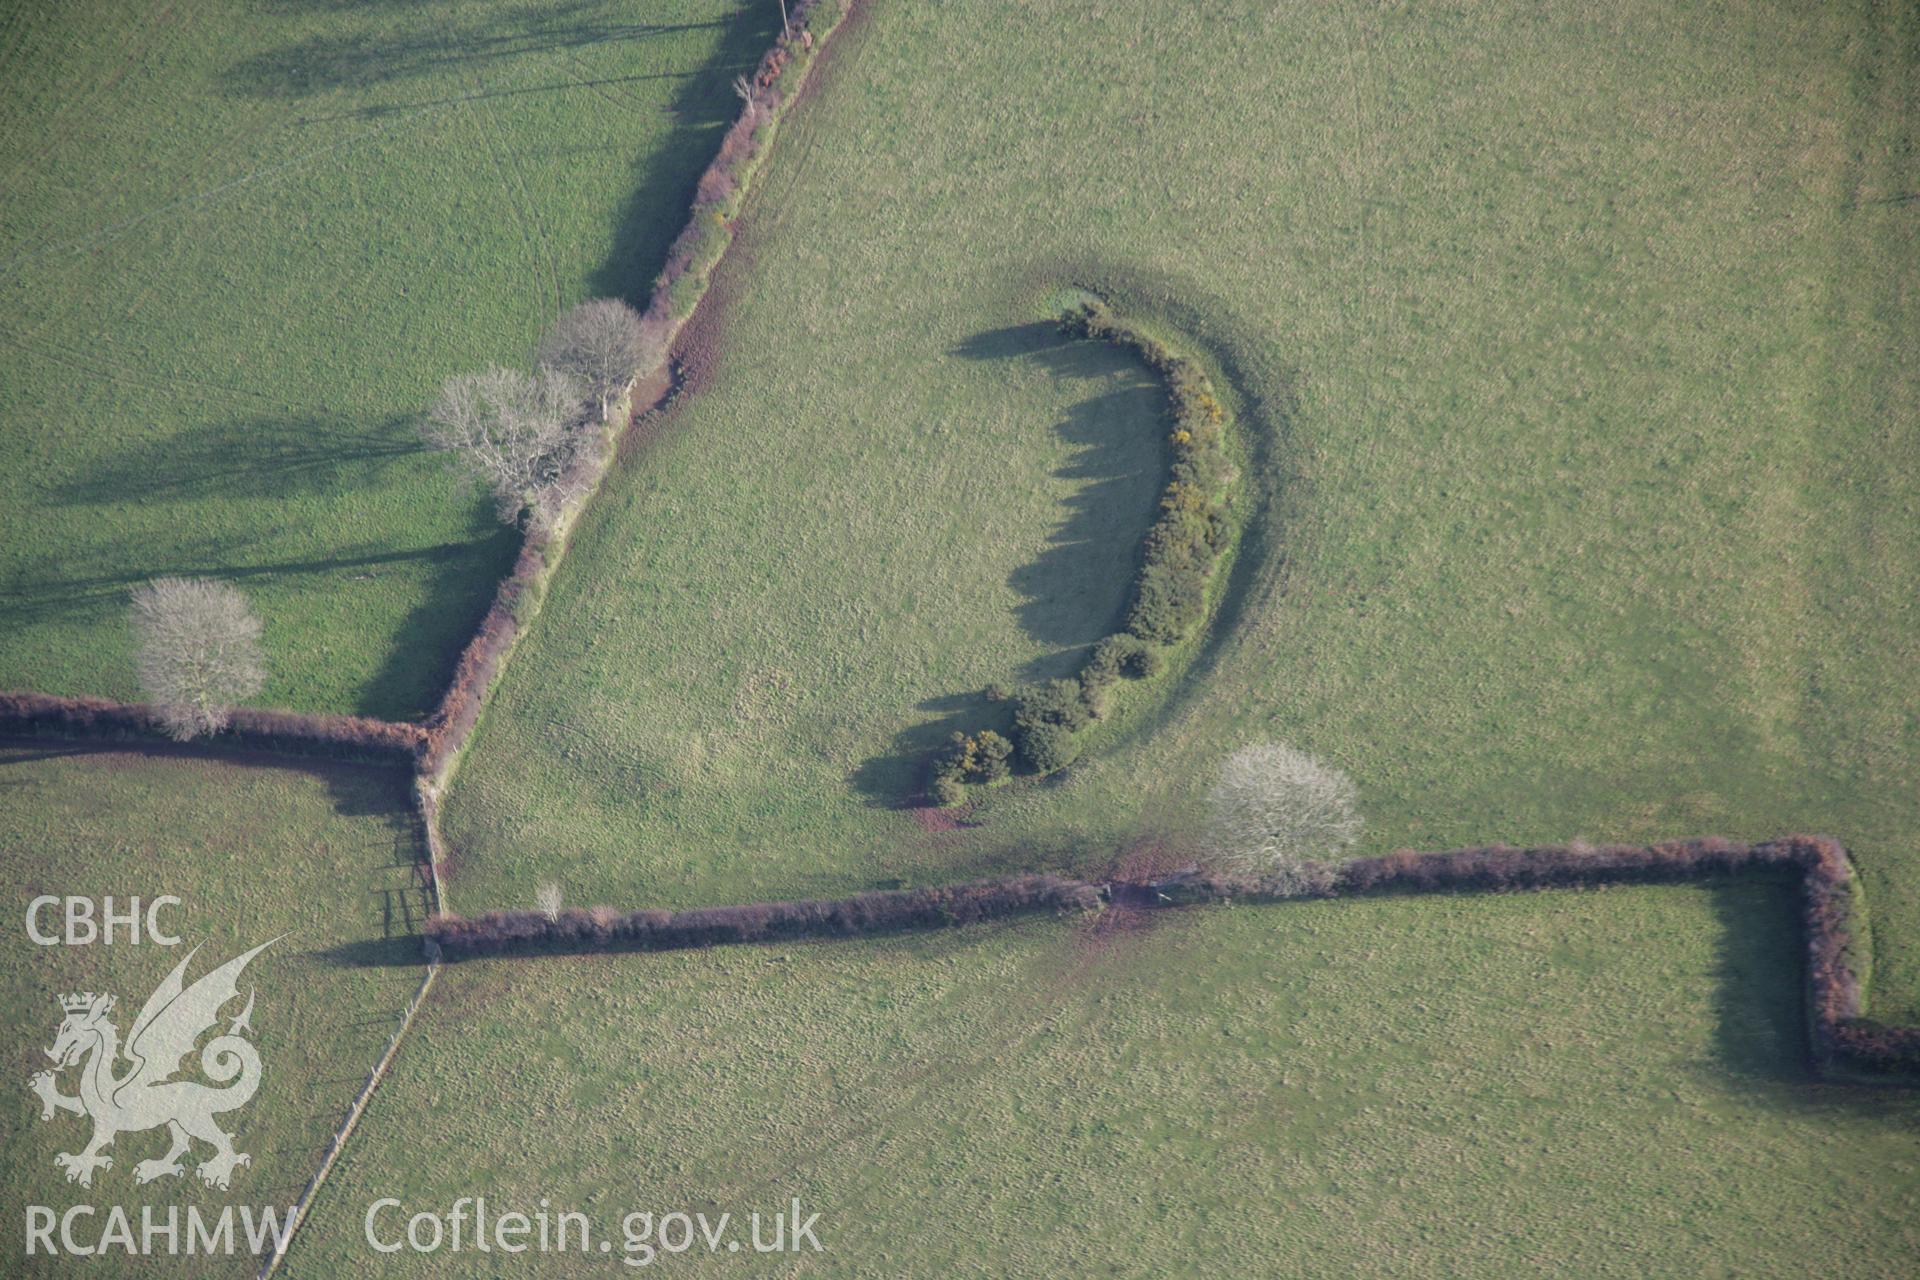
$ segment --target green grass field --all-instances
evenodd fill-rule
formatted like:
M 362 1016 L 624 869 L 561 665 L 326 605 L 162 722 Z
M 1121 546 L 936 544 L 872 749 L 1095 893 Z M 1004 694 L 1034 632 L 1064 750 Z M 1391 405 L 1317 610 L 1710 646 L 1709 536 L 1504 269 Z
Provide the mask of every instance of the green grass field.
M 1920 1019 L 1920 626 L 1920 297 L 1912 158 L 1920 94 L 1920 8 L 1872 5 L 1351 7 L 870 0 L 782 130 L 689 348 L 690 391 L 644 429 L 583 519 L 445 804 L 452 907 L 527 906 L 548 879 L 573 903 L 686 906 L 1056 867 L 1092 873 L 1143 840 L 1183 847 L 1220 758 L 1245 741 L 1280 738 L 1351 771 L 1369 823 L 1361 849 L 1827 831 L 1854 851 L 1872 904 L 1875 1015 Z M 818 1210 L 827 1253 L 754 1268 L 810 1275 L 1905 1276 L 1920 1245 L 1920 1097 L 1808 1080 L 1801 938 L 1787 888 L 1753 884 L 1296 903 L 782 947 L 461 963 L 446 971 L 293 1249 L 286 1275 L 609 1274 L 613 1256 L 376 1255 L 362 1233 L 374 1199 L 444 1214 L 460 1196 L 589 1212 L 617 1255 L 625 1212 Z M 121 610 L 126 585 L 164 569 L 233 576 L 261 604 L 277 674 L 262 701 L 403 716 L 429 705 L 511 549 L 482 504 L 412 445 L 405 421 L 445 371 L 518 356 L 555 309 L 584 294 L 641 291 L 777 11 L 716 0 L 546 6 L 225 0 L 209 9 L 9 5 L 0 22 L 0 684 L 131 695 Z M 415 833 L 399 777 L 44 746 L 0 749 L 0 856 L 24 892 L 180 894 L 190 937 L 225 955 L 289 930 L 256 971 L 267 1091 L 245 1118 L 245 1199 L 289 1204 L 417 984 Z M 1061 673 L 1116 622 L 1164 469 L 1160 391 L 1129 358 L 1053 335 L 1047 313 L 1076 284 L 1196 347 L 1233 401 L 1251 453 L 1248 532 L 1202 647 L 1066 775 L 991 791 L 945 818 L 910 809 L 926 750 L 991 718 L 984 684 Z M 177 956 L 129 946 L 50 954 L 15 935 L 4 1006 L 20 1026 L 16 1081 L 41 1066 L 62 990 L 110 988 L 134 1007 Z M 129 1136 L 101 1190 L 69 1188 L 51 1164 L 84 1130 L 13 1091 L 0 1204 L 149 1203 L 129 1175 L 156 1140 Z M 689 1254 L 661 1265 L 705 1273 L 755 1261 Z
M 493 1215 L 538 1205 L 585 1211 L 619 1251 L 625 1213 L 769 1211 L 797 1196 L 820 1220 L 823 1253 L 794 1260 L 691 1253 L 657 1260 L 675 1274 L 1104 1276 L 1271 1275 L 1897 1276 L 1917 1250 L 1920 1104 L 1911 1094 L 1805 1084 L 1794 921 L 1784 890 L 1753 886 L 1241 907 L 1196 913 L 1102 940 L 1054 922 L 901 939 L 630 957 L 468 963 L 448 971 L 292 1254 L 288 1275 L 465 1275 L 488 1264 L 532 1275 L 606 1274 L 605 1257 L 551 1254 L 490 1263 L 473 1253 L 375 1255 L 362 1234 L 369 1205 L 397 1197 L 377 1225 L 390 1239 L 416 1211 L 446 1212 L 459 1196 L 486 1195 Z
M 1141 831 L 1182 833 L 1219 757 L 1245 739 L 1279 737 L 1337 761 L 1360 781 L 1372 848 L 1819 829 L 1847 840 L 1864 867 L 1879 923 L 1877 999 L 1889 1017 L 1920 1015 L 1920 805 L 1916 801 L 1915 477 L 1917 324 L 1911 173 L 1917 19 L 1912 9 L 1647 6 L 1458 12 L 1238 5 L 1079 8 L 968 0 L 935 6 L 878 1 L 836 50 L 824 89 L 791 120 L 726 270 L 711 373 L 593 510 L 451 796 L 455 906 L 525 905 L 540 878 L 560 879 L 573 901 L 680 904 L 946 879 L 1013 866 L 1098 865 Z M 1160 713 L 1058 785 L 994 793 L 960 830 L 928 832 L 895 805 L 912 787 L 900 753 L 935 741 L 985 681 L 1049 665 L 1099 629 L 1125 580 L 1089 543 L 1138 536 L 1141 402 L 1044 342 L 1044 297 L 1071 279 L 1099 285 L 1206 344 L 1270 447 L 1275 498 L 1243 561 L 1217 640 Z
M 236 764 L 199 758 L 101 752 L 53 744 L 0 748 L 0 868 L 15 887 L 5 939 L 1 1009 L 11 1029 L 0 1118 L 0 1213 L 9 1224 L 8 1275 L 67 1273 L 78 1261 L 23 1256 L 26 1206 L 123 1205 L 139 1224 L 139 1206 L 195 1206 L 212 1217 L 226 1204 L 287 1208 L 297 1198 L 419 984 L 419 968 L 368 966 L 368 958 L 418 960 L 414 929 L 425 906 L 416 871 L 417 836 L 404 777 L 351 766 Z M 45 1055 L 63 1019 L 57 997 L 78 991 L 111 992 L 119 1001 L 113 1020 L 124 1037 L 147 997 L 194 946 L 203 948 L 187 970 L 189 982 L 241 952 L 280 936 L 243 974 L 241 992 L 257 991 L 252 1038 L 263 1060 L 260 1090 L 245 1108 L 221 1118 L 253 1163 L 236 1171 L 228 1193 L 202 1187 L 193 1170 L 211 1151 L 196 1144 L 183 1177 L 136 1186 L 133 1166 L 167 1150 L 165 1132 L 123 1133 L 90 1189 L 68 1183 L 53 1156 L 81 1150 L 93 1134 L 90 1121 L 64 1112 L 45 1122 L 27 1079 L 51 1065 Z M 128 945 L 124 927 L 111 945 L 44 947 L 31 943 L 23 925 L 28 901 L 40 895 L 153 899 L 167 893 L 183 900 L 159 916 L 181 946 Z M 203 1258 L 129 1260 L 115 1256 L 113 1274 L 252 1275 L 257 1264 L 244 1255 L 218 1266 Z M 75 1093 L 75 1073 L 60 1076 L 62 1093 Z M 40 924 L 60 933 L 57 910 Z
M 262 703 L 400 717 L 430 709 L 513 553 L 512 539 L 442 461 L 419 451 L 410 421 L 446 374 L 494 361 L 521 361 L 551 316 L 585 295 L 643 296 L 734 103 L 726 82 L 769 42 L 778 19 L 732 0 L 576 0 L 547 6 L 455 0 L 418 4 L 37 4 L 12 2 L 0 13 L 0 407 L 0 686 L 133 697 L 125 590 L 161 572 L 221 575 L 245 588 L 263 615 L 273 675 Z

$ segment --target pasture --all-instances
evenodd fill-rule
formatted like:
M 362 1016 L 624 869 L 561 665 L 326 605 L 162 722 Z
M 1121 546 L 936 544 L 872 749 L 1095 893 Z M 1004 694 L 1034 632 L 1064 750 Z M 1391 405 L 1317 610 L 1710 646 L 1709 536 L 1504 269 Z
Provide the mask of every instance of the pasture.
M 1913 1209 L 1920 1102 L 1910 1094 L 1806 1084 L 1792 908 L 1778 888 L 1756 885 L 1238 907 L 1179 916 L 1147 932 L 1102 934 L 1046 921 L 895 939 L 658 955 L 463 963 L 448 970 L 289 1259 L 288 1276 L 335 1276 L 365 1263 L 368 1206 L 394 1197 L 379 1227 L 397 1238 L 407 1215 L 484 1194 L 494 1215 L 540 1205 L 583 1211 L 619 1256 L 626 1213 L 769 1211 L 797 1197 L 819 1220 L 822 1253 L 777 1259 L 695 1251 L 655 1260 L 678 1274 L 1113 1276 L 1227 1275 L 1893 1276 L 1920 1245 Z M 464 1276 L 483 1261 L 469 1250 L 381 1257 L 383 1275 Z M 605 1256 L 531 1252 L 510 1262 L 535 1275 L 604 1274 Z
M 1368 825 L 1358 850 L 1824 831 L 1852 849 L 1873 914 L 1873 1014 L 1920 1020 L 1920 626 L 1920 290 L 1911 162 L 1920 107 L 1920 10 L 1864 4 L 1386 7 L 870 0 L 847 22 L 781 133 L 679 358 L 679 395 L 630 434 L 511 661 L 443 806 L 451 908 L 530 907 L 547 881 L 571 904 L 682 906 L 1186 860 L 1220 759 L 1247 741 L 1286 740 L 1353 774 Z M 826 1253 L 772 1265 L 812 1275 L 1713 1275 L 1899 1275 L 1920 1249 L 1920 1099 L 1809 1079 L 1801 933 L 1784 886 L 1745 884 L 1361 899 L 1013 924 L 808 945 L 458 963 L 445 970 L 290 1255 L 286 1275 L 472 1275 L 471 1252 L 373 1254 L 363 1231 L 375 1199 L 443 1214 L 462 1196 L 586 1212 L 617 1251 L 624 1213 L 818 1210 Z M 415 446 L 408 421 L 444 373 L 520 357 L 550 315 L 582 295 L 641 295 L 777 12 L 735 0 L 215 4 L 199 9 L 0 8 L 0 685 L 129 696 L 125 588 L 162 570 L 233 578 L 261 607 L 275 675 L 261 702 L 409 717 L 431 706 L 513 548 L 481 500 Z M 358 768 L 39 745 L 0 749 L 0 861 L 31 894 L 172 894 L 210 957 L 286 933 L 257 969 L 266 1090 L 246 1116 L 247 1199 L 290 1204 L 419 981 L 417 832 L 403 778 Z M 918 807 L 928 751 L 1006 713 L 982 688 L 1069 672 L 1119 618 L 1167 466 L 1163 388 L 1127 353 L 1060 337 L 1050 319 L 1082 289 L 1197 352 L 1235 411 L 1245 529 L 1209 630 L 1062 775 L 980 791 L 952 812 Z M 131 946 L 48 954 L 16 935 L 7 991 L 17 1079 L 41 1067 L 59 992 L 92 987 L 138 1002 L 176 956 Z M 156 1206 L 202 1196 L 196 1182 L 134 1188 L 127 1149 L 92 1193 L 62 1183 L 51 1159 L 81 1135 L 18 1088 L 5 1111 L 0 1216 L 83 1196 Z M 541 1275 L 609 1271 L 598 1253 L 484 1261 Z M 703 1273 L 738 1263 L 698 1251 L 662 1264 Z
M 261 704 L 405 718 L 430 710 L 515 550 L 487 503 L 419 447 L 411 423 L 445 375 L 492 361 L 519 362 L 555 313 L 586 295 L 643 296 L 734 104 L 726 82 L 769 42 L 778 20 L 730 0 L 577 0 L 546 6 L 466 0 L 390 6 L 310 2 L 137 6 L 86 1 L 0 5 L 0 12 L 0 404 L 0 687 L 134 697 L 124 610 L 128 586 L 163 573 L 209 574 L 237 582 L 262 612 L 273 673 Z
M 1908 199 L 1916 15 L 1861 6 L 1423 11 L 1241 5 L 1076 7 L 971 0 L 933 6 L 876 1 L 831 49 L 818 93 L 791 118 L 687 357 L 697 391 L 645 434 L 585 521 L 544 614 L 510 669 L 447 808 L 457 909 L 523 905 L 551 878 L 576 902 L 682 905 L 954 879 L 1013 867 L 1096 869 L 1137 838 L 1184 839 L 1215 764 L 1242 740 L 1277 737 L 1334 760 L 1359 780 L 1370 848 L 1820 830 L 1846 840 L 1863 867 L 1879 927 L 1876 998 L 1889 1018 L 1920 1013 L 1915 572 L 1920 556 L 1913 471 L 1916 423 L 1915 206 Z M 1253 480 L 1267 498 L 1210 643 L 1165 703 L 1054 785 L 996 790 L 950 824 L 914 814 L 912 757 L 980 708 L 985 682 L 1047 671 L 1109 623 L 1143 519 L 1145 393 L 1127 371 L 1090 369 L 1044 327 L 1054 290 L 1077 282 L 1193 337 L 1210 355 L 1266 449 Z
M 426 906 L 416 873 L 418 838 L 404 779 L 394 773 L 335 764 L 233 763 L 186 754 L 131 754 L 50 743 L 0 747 L 0 868 L 16 888 L 4 941 L 0 1007 L 9 1026 L 4 1099 L 0 1099 L 0 1211 L 12 1226 L 9 1275 L 64 1273 L 73 1260 L 20 1257 L 27 1206 L 124 1205 L 138 1223 L 139 1206 L 194 1206 L 213 1216 L 227 1203 L 286 1208 L 299 1196 L 335 1128 L 381 1054 L 420 978 L 418 959 L 417 925 Z M 124 1038 L 148 996 L 193 947 L 201 947 L 186 975 L 189 982 L 240 953 L 278 937 L 244 973 L 239 993 L 258 992 L 250 1022 L 262 1065 L 259 1090 L 246 1107 L 221 1118 L 253 1163 L 235 1170 L 229 1192 L 201 1186 L 194 1169 L 212 1150 L 196 1143 L 183 1176 L 136 1185 L 135 1164 L 165 1153 L 164 1131 L 126 1132 L 108 1150 L 113 1167 L 95 1172 L 91 1189 L 68 1182 L 53 1157 L 82 1149 L 93 1133 L 89 1118 L 62 1112 L 45 1121 L 27 1079 L 52 1065 L 45 1055 L 63 1018 L 57 997 L 76 992 L 108 992 L 119 1000 L 112 1018 Z M 28 900 L 42 894 L 150 902 L 163 894 L 182 899 L 156 917 L 180 945 L 129 944 L 124 925 L 111 945 L 40 946 L 29 940 L 24 924 Z M 114 1274 L 251 1276 L 258 1264 L 244 1253 L 229 1259 L 113 1258 Z M 61 934 L 58 909 L 41 915 L 41 929 Z M 75 1093 L 75 1072 L 59 1080 L 62 1093 Z M 219 1024 L 222 1031 L 242 1009 L 236 1000 Z

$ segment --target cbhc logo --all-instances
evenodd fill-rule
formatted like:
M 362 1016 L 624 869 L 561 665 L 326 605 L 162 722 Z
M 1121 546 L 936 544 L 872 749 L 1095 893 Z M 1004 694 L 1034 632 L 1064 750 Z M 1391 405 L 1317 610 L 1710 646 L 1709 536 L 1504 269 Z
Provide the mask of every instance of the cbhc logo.
M 165 895 L 148 901 L 143 914 L 141 897 L 127 898 L 124 910 L 116 912 L 114 896 L 102 897 L 97 913 L 95 901 L 89 897 L 44 895 L 34 898 L 28 905 L 26 917 L 27 934 L 34 943 L 44 946 L 69 945 L 90 945 L 99 940 L 110 946 L 115 940 L 115 928 L 123 928 L 126 942 L 136 945 L 141 944 L 143 922 L 147 941 L 164 946 L 179 945 L 180 937 L 164 933 L 158 922 L 158 913 L 163 906 L 181 906 L 181 898 Z M 42 932 L 41 915 L 53 906 L 62 908 L 53 920 L 64 926 L 60 933 Z

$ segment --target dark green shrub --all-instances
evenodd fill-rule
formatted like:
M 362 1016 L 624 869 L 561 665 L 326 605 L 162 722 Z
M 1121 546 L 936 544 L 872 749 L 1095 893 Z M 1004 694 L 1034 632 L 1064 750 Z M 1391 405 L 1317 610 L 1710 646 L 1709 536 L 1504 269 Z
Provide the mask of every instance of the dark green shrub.
M 1132 651 L 1141 642 L 1123 633 L 1106 637 L 1094 647 L 1081 674 L 1083 684 L 1110 684 L 1125 676 L 1125 666 Z
M 1050 723 L 1039 723 L 1030 726 L 1020 733 L 1020 751 L 1025 763 L 1037 773 L 1046 774 L 1065 767 L 1079 755 L 1080 743 L 1074 732 L 1062 725 Z
M 991 730 L 983 730 L 972 739 L 973 753 L 972 770 L 976 776 L 969 779 L 985 783 L 1003 781 L 1010 776 L 1013 745 L 1005 736 Z
M 964 797 L 966 784 L 988 784 L 1003 781 L 1010 777 L 1014 746 L 1007 738 L 991 730 L 984 730 L 970 737 L 957 731 L 950 735 L 949 744 L 935 761 L 931 771 L 928 790 L 932 800 L 943 806 L 959 803 Z
M 1087 703 L 1097 717 L 1103 708 L 1105 694 L 1122 678 L 1118 664 L 1096 664 L 1091 659 L 1080 675 L 1083 701 Z
M 1096 645 L 1082 674 L 1082 684 L 1110 684 L 1121 678 L 1140 679 L 1157 671 L 1157 657 L 1149 644 L 1135 635 L 1122 632 L 1109 636 Z
M 1143 641 L 1166 645 L 1178 643 L 1204 614 L 1206 577 L 1202 574 L 1185 566 L 1149 564 L 1143 571 L 1137 586 L 1136 596 L 1127 618 L 1127 631 Z
M 1117 683 L 1117 679 L 1095 683 L 1083 681 L 1081 699 L 1091 719 L 1098 719 L 1104 716 L 1108 710 L 1112 688 Z
M 1079 680 L 1054 679 L 1045 684 L 1024 689 L 1018 697 L 1014 718 L 1014 738 L 1023 761 L 1036 772 L 1049 773 L 1069 763 L 1079 752 L 1073 735 L 1092 721 L 1101 711 L 1105 686 L 1089 686 Z
M 1234 473 L 1223 442 L 1226 414 L 1203 367 L 1114 315 L 1103 302 L 1086 303 L 1061 318 L 1064 331 L 1078 336 L 1130 346 L 1167 382 L 1173 426 L 1169 439 L 1173 457 L 1160 515 L 1146 537 L 1142 565 L 1127 618 L 1126 633 L 1145 644 L 1174 644 L 1185 638 L 1204 619 L 1207 582 L 1231 538 L 1223 494 Z M 1111 682 L 1120 665 L 1096 654 L 1085 676 L 1097 705 L 1100 691 Z
M 930 798 L 940 807 L 949 807 L 961 803 L 965 796 L 964 786 L 957 778 L 947 774 L 936 772 L 930 780 L 928 789 Z
M 1021 731 L 1036 725 L 1057 725 L 1071 732 L 1084 728 L 1095 716 L 1086 699 L 1084 686 L 1078 680 L 1054 679 L 1042 685 L 1027 688 L 1020 694 L 1015 712 L 1015 728 Z
M 1123 665 L 1123 670 L 1128 677 L 1138 679 L 1149 679 L 1158 675 L 1164 668 L 1164 659 L 1158 649 L 1150 644 L 1140 642 L 1137 649 L 1128 656 Z

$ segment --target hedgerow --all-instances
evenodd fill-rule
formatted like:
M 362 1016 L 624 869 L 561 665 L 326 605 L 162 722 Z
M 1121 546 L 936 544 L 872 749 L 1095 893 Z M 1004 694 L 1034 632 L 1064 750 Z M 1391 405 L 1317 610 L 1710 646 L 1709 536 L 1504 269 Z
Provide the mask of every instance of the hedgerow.
M 825 38 L 846 14 L 846 0 L 799 0 L 789 6 L 787 28 L 755 67 L 739 116 L 723 137 L 715 156 L 698 181 L 687 224 L 671 244 L 639 323 L 642 346 L 664 358 L 680 328 L 704 296 L 714 268 L 732 241 L 732 228 L 752 177 L 762 163 L 782 112 L 791 101 Z M 543 600 L 546 585 L 565 550 L 568 529 L 564 521 L 553 527 L 529 527 L 521 553 L 460 660 L 446 695 L 426 723 L 427 745 L 421 769 L 437 788 L 447 786 L 504 664 Z M 576 511 L 596 489 L 614 455 L 610 447 L 601 447 L 583 452 L 563 481 L 569 513 Z M 642 370 L 641 379 L 658 369 Z
M 426 934 L 447 959 L 516 952 L 648 951 L 822 937 L 844 937 L 959 925 L 1038 912 L 1086 912 L 1100 909 L 1102 892 L 1095 886 L 1053 875 L 1028 875 L 935 888 L 870 892 L 843 899 L 760 903 L 674 911 L 646 910 L 623 912 L 605 907 L 559 911 L 553 919 L 541 911 L 492 912 L 472 920 L 442 914 L 427 921 Z
M 991 730 L 985 730 L 970 736 L 956 731 L 951 735 L 948 747 L 935 762 L 930 776 L 929 795 L 939 805 L 953 805 L 963 799 L 965 784 L 991 784 L 1004 781 L 1010 776 L 1013 745 L 1007 738 Z
M 1226 444 L 1227 414 L 1206 372 L 1195 362 L 1114 313 L 1104 302 L 1089 301 L 1063 315 L 1060 325 L 1071 336 L 1128 346 L 1159 375 L 1168 391 L 1171 465 L 1156 517 L 1144 538 L 1141 565 L 1133 586 L 1123 629 L 1096 645 L 1077 676 L 1016 692 L 1012 734 L 1023 766 L 1039 775 L 1054 772 L 1077 760 L 1083 746 L 1075 737 L 1106 710 L 1109 692 L 1123 679 L 1151 679 L 1164 668 L 1163 650 L 1188 639 L 1206 618 L 1209 584 L 1234 535 L 1229 503 L 1235 472 Z
M 711 272 L 731 243 L 733 222 L 739 211 L 752 175 L 762 163 L 782 111 L 796 93 L 819 43 L 814 32 L 829 33 L 845 14 L 846 0 L 799 0 L 789 8 L 788 31 L 762 59 L 746 86 L 742 112 L 724 135 L 714 160 L 697 182 L 690 220 L 671 244 L 642 323 L 648 332 L 661 337 L 663 346 L 704 296 Z
M 225 728 L 202 739 L 209 746 L 412 764 L 426 747 L 426 731 L 419 725 L 351 716 L 296 713 L 276 710 L 239 707 L 229 709 Z M 67 697 L 31 692 L 0 692 L 0 734 L 121 738 L 132 741 L 151 741 L 165 736 L 158 708 L 91 697 Z
M 1623 884 L 1681 883 L 1737 874 L 1771 874 L 1794 878 L 1799 884 L 1807 959 L 1809 1026 L 1815 1064 L 1828 1074 L 1920 1075 L 1920 1027 L 1889 1026 L 1864 1017 L 1861 973 L 1866 942 L 1860 935 L 1860 885 L 1842 845 L 1827 837 L 1794 836 L 1751 845 L 1711 838 L 1638 846 L 1565 846 L 1525 849 L 1499 845 L 1437 853 L 1402 851 L 1335 864 L 1309 863 L 1306 889 L 1294 879 L 1185 872 L 1157 881 L 1109 885 L 1110 897 L 1138 906 L 1178 906 L 1212 901 L 1320 898 L 1388 893 L 1485 892 Z
M 1030 875 L 930 889 L 875 892 L 844 899 L 764 903 L 675 911 L 568 910 L 551 917 L 538 911 L 493 912 L 474 919 L 440 914 L 427 921 L 426 934 L 448 960 L 504 953 L 668 949 L 944 927 L 1032 912 L 1087 913 L 1111 904 L 1150 910 L 1217 902 L 1328 898 L 1373 894 L 1487 892 L 1699 881 L 1734 875 L 1773 875 L 1797 882 L 1801 893 L 1810 1033 L 1815 1066 L 1824 1073 L 1885 1079 L 1920 1077 L 1920 1027 L 1889 1026 L 1863 1016 L 1859 884 L 1843 846 L 1828 837 L 1792 836 L 1753 845 L 1708 838 L 1640 846 L 1569 845 L 1526 849 L 1498 845 L 1436 853 L 1402 851 L 1340 863 L 1309 862 L 1280 877 L 1212 874 L 1192 869 L 1157 879 L 1088 883 L 1052 875 Z

